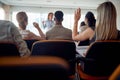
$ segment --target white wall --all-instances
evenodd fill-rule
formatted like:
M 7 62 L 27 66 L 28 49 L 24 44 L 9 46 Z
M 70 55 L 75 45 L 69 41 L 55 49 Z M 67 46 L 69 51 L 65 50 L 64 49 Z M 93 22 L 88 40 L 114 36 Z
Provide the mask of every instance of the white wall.
M 39 7 L 24 7 L 16 6 L 12 6 L 11 9 L 10 13 L 11 17 L 12 15 L 13 10 L 15 12 L 23 11 L 28 12 L 39 13 L 43 14 L 44 13 L 54 12 L 53 13 L 58 10 L 64 11 L 62 12 L 65 14 L 70 14 L 74 15 L 74 11 L 77 9 L 73 8 L 53 8 Z M 85 15 L 88 11 L 92 11 L 96 17 L 96 10 L 94 9 L 82 9 L 81 12 L 82 15 Z M 10 20 L 12 20 L 11 18 Z
M 117 26 L 120 31 L 120 0 L 112 0 L 112 1 L 114 4 L 116 8 L 117 12 Z
M 46 8 L 42 7 L 22 7 L 16 6 L 12 6 L 11 9 L 11 11 L 21 11 L 32 12 L 43 13 L 54 12 L 58 10 L 61 10 L 65 13 L 74 14 L 74 11 L 77 9 L 73 8 L 48 8 L 44 7 Z M 88 11 L 91 11 L 95 13 L 96 15 L 96 10 L 94 9 L 88 9 L 90 10 L 86 9 L 82 9 L 82 14 L 84 14 Z

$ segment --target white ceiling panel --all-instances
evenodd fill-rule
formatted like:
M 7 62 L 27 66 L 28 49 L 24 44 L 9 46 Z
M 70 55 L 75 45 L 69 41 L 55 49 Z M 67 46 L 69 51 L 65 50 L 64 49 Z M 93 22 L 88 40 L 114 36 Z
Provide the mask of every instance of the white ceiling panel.
M 9 5 L 16 6 L 26 6 L 41 7 L 56 7 L 60 8 L 58 7 L 63 8 L 76 8 L 79 7 L 84 8 L 88 9 L 86 8 L 90 9 L 94 9 L 101 3 L 107 0 L 0 0 L 1 2 Z

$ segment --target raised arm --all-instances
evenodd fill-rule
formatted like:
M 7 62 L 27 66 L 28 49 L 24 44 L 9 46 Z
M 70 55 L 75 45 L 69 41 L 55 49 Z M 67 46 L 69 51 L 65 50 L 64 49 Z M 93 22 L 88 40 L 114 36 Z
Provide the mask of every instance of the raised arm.
M 78 29 L 77 31 L 78 26 L 78 22 L 81 17 L 81 9 L 79 8 L 75 11 L 74 16 L 74 23 L 72 35 L 73 40 L 75 40 L 75 39 L 78 34 Z
M 35 22 L 33 22 L 34 27 L 38 30 L 39 34 L 43 40 L 44 38 L 45 40 L 45 35 L 44 34 L 39 26 L 39 24 Z

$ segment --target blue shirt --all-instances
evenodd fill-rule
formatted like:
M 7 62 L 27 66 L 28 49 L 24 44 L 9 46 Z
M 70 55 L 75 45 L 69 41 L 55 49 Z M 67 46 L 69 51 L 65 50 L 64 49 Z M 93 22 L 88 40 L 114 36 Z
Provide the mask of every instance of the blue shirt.
M 46 32 L 52 28 L 54 24 L 54 21 L 50 20 L 49 20 L 45 21 L 45 22 L 43 26 L 45 30 L 45 32 Z

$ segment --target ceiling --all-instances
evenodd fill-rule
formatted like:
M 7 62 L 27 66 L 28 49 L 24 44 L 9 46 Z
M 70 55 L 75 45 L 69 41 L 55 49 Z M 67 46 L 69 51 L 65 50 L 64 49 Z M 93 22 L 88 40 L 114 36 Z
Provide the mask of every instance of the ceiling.
M 25 6 L 40 7 L 51 7 L 66 8 L 78 8 L 79 7 L 87 9 L 94 9 L 101 3 L 105 1 L 108 1 L 106 0 L 0 0 L 1 2 L 8 5 L 17 6 Z

